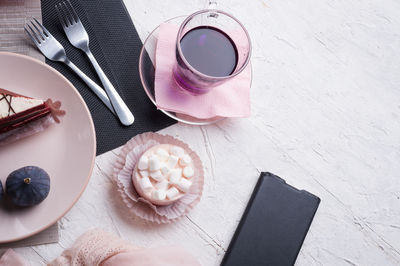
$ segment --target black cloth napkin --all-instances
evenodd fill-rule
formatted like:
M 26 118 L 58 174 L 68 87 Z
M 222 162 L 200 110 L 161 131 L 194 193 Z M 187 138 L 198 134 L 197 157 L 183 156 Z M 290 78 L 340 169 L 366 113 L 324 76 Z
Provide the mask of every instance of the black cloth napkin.
M 46 59 L 46 63 L 55 68 L 74 84 L 86 102 L 91 112 L 95 126 L 97 142 L 97 155 L 104 153 L 121 145 L 137 134 L 148 131 L 157 131 L 176 122 L 155 108 L 145 93 L 140 81 L 138 65 L 140 51 L 142 44 L 140 39 L 122 0 L 70 0 L 88 33 L 90 40 L 90 49 L 114 86 L 135 116 L 135 123 L 129 127 L 122 126 L 118 120 L 76 74 L 62 63 L 52 62 Z M 102 86 L 89 60 L 83 52 L 73 47 L 69 42 L 59 22 L 55 7 L 61 0 L 41 0 L 43 24 L 65 48 L 68 58 L 74 63 L 87 75 L 97 83 Z

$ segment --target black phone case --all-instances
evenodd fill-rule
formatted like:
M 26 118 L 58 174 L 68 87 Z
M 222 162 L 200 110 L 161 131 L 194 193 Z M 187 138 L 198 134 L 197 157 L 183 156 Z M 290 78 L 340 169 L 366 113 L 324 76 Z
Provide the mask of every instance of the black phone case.
M 237 228 L 221 264 L 225 266 L 242 266 L 265 265 L 277 266 L 294 265 L 296 259 L 320 202 L 318 197 L 304 190 L 299 190 L 287 184 L 284 180 L 277 176 L 267 172 L 263 172 L 260 176 L 245 211 Z

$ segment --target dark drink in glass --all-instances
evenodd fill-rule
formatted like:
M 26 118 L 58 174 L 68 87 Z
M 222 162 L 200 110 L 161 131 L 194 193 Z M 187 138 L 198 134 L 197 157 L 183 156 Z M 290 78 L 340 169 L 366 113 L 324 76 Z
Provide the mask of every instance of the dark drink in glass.
M 180 41 L 182 52 L 188 63 L 198 71 L 209 76 L 220 77 L 228 76 L 233 73 L 236 67 L 238 54 L 236 46 L 231 38 L 222 31 L 217 28 L 206 26 L 201 26 L 194 28 L 187 32 Z
M 208 9 L 199 11 L 191 15 L 182 23 L 178 32 L 176 43 L 176 62 L 173 71 L 174 78 L 178 85 L 184 90 L 196 95 L 206 93 L 216 86 L 228 80 L 242 72 L 247 65 L 250 59 L 251 47 L 250 39 L 247 32 L 240 22 L 232 16 L 220 10 Z

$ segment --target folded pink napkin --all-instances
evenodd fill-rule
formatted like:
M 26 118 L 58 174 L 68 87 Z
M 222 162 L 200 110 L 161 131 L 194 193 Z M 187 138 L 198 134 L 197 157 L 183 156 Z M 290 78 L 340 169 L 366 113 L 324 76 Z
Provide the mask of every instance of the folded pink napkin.
M 251 74 L 251 68 L 250 64 L 239 75 L 212 89 L 209 93 L 200 95 L 191 95 L 178 88 L 172 76 L 172 72 L 175 60 L 175 42 L 179 26 L 174 24 L 164 23 L 160 27 L 156 50 L 155 92 L 156 103 L 158 108 L 183 114 L 202 119 L 212 118 L 217 116 L 226 117 L 248 117 L 250 114 L 250 96 Z

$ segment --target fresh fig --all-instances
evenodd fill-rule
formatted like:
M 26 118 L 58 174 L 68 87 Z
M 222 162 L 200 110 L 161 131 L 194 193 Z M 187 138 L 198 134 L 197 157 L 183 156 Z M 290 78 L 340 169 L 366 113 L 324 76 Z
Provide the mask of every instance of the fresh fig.
M 34 166 L 27 166 L 14 171 L 7 177 L 6 183 L 6 192 L 7 196 L 15 206 L 26 207 L 32 206 L 38 204 L 44 200 L 48 196 L 50 188 L 50 178 L 46 171 L 38 167 Z

